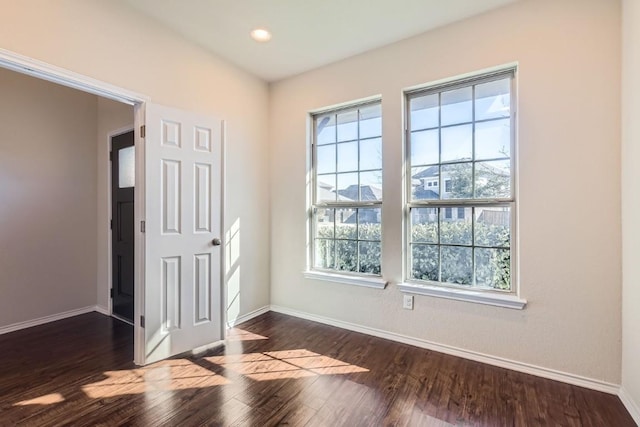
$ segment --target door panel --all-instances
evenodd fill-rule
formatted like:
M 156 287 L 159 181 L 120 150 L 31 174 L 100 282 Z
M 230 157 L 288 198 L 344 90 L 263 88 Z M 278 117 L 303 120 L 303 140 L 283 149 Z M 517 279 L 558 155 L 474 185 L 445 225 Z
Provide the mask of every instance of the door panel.
M 133 157 L 134 136 L 133 131 L 112 137 L 112 178 L 111 182 L 112 196 L 112 313 L 121 318 L 133 322 L 134 316 L 134 182 L 134 169 L 135 161 Z
M 145 364 L 221 340 L 222 336 L 221 284 L 222 245 L 213 245 L 213 238 L 221 238 L 222 162 L 222 122 L 216 118 L 199 116 L 182 111 L 147 103 L 146 107 L 145 166 L 145 214 L 146 218 L 145 245 Z

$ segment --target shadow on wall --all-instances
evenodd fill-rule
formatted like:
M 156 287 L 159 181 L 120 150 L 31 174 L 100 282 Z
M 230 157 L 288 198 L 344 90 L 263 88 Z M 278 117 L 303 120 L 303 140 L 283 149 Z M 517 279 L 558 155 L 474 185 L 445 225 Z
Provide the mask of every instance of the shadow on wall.
M 225 281 L 227 288 L 226 314 L 227 322 L 227 327 L 231 327 L 240 315 L 240 223 L 240 218 L 237 218 L 230 228 L 226 231 L 225 238 Z

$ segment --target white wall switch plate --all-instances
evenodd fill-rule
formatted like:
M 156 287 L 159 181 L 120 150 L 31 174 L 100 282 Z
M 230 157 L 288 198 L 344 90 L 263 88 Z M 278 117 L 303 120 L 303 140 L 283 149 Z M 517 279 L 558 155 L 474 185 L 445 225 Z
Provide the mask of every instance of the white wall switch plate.
M 412 295 L 403 295 L 403 307 L 404 309 L 413 310 L 414 296 Z

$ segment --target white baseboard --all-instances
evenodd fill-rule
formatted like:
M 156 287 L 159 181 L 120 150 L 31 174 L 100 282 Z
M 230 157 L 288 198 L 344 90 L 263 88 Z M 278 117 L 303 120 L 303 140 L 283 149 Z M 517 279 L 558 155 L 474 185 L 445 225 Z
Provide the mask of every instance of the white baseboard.
M 386 331 L 350 323 L 275 305 L 270 305 L 272 311 L 345 329 L 390 340 L 475 361 L 537 376 L 607 393 L 617 395 L 620 389 L 619 385 L 529 364 L 477 352 L 471 351 Z
M 98 305 L 97 304 L 94 308 L 94 311 L 107 316 L 111 316 L 111 314 L 109 311 L 109 309 Z
M 265 306 L 260 308 L 243 315 L 239 316 L 234 319 L 227 319 L 227 328 L 232 328 L 237 325 L 252 319 L 269 311 L 270 311 L 270 306 Z
M 68 311 L 27 321 L 15 323 L 4 327 L 0 327 L 0 335 L 36 326 L 52 322 L 79 315 L 97 311 L 96 306 L 88 306 L 82 308 Z
M 623 404 L 634 420 L 636 424 L 640 425 L 640 405 L 634 401 L 626 390 L 623 386 L 621 386 L 618 395 Z

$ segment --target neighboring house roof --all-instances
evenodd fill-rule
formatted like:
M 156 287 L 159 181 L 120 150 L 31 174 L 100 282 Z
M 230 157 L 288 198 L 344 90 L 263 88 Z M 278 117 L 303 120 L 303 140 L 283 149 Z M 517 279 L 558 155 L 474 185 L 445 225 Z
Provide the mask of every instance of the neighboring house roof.
M 352 185 L 342 190 L 338 190 L 338 194 L 351 200 L 372 201 L 377 201 L 382 199 L 382 190 L 376 187 L 368 185 Z M 360 187 L 360 199 L 358 192 Z
M 506 171 L 500 168 L 496 167 L 489 163 L 477 162 L 475 167 L 481 172 L 487 172 L 503 176 L 510 176 L 509 171 Z M 412 176 L 413 179 L 436 178 L 440 175 L 439 165 L 428 167 L 422 171 Z
M 330 185 L 320 181 L 318 183 L 317 195 L 317 199 L 322 201 L 331 200 L 335 200 L 335 194 L 334 187 Z M 349 201 L 354 200 L 345 197 L 339 194 L 338 195 L 338 201 Z
M 423 186 L 419 186 L 414 189 L 414 198 L 419 200 L 438 199 L 440 194 L 430 189 L 424 189 L 424 187 Z
M 439 166 L 431 166 L 416 174 L 412 176 L 412 178 L 417 179 L 427 178 L 431 177 L 435 177 L 439 176 Z

